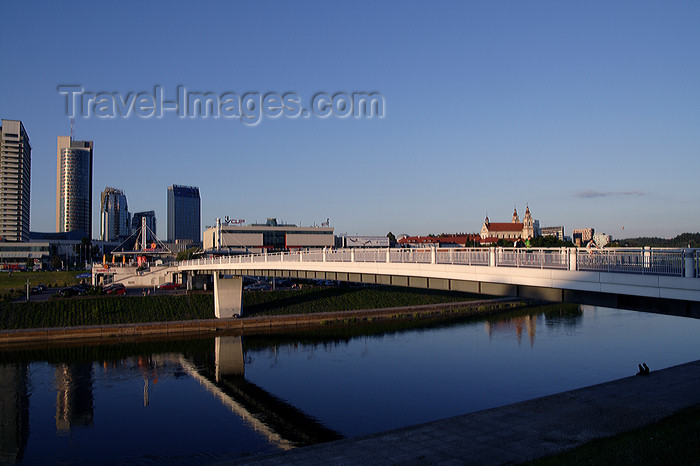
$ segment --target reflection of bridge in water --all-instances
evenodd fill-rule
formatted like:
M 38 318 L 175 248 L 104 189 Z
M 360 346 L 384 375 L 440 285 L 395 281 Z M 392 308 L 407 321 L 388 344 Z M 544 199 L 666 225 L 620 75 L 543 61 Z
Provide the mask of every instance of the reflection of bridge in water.
M 238 336 L 216 337 L 214 359 L 200 356 L 181 356 L 180 363 L 184 371 L 195 379 L 227 407 L 278 448 L 286 450 L 300 446 L 340 439 L 342 435 L 324 426 L 318 421 L 254 384 L 244 379 L 244 363 L 242 337 Z

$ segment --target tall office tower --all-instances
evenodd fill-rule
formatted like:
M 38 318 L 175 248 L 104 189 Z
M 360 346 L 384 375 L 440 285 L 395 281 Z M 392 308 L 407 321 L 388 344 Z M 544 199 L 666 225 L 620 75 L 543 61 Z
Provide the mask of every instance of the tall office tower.
M 31 164 L 31 148 L 27 134 L 21 121 L 3 119 L 0 129 L 0 240 L 9 241 L 29 241 L 30 223 L 30 186 Z
M 126 238 L 131 234 L 130 225 L 130 216 L 128 211 L 127 198 L 121 190 L 114 188 L 108 187 L 101 193 L 101 204 L 100 240 L 105 241 L 115 241 Z
M 92 177 L 93 155 L 93 141 L 73 141 L 71 137 L 59 136 L 57 144 L 56 218 L 56 232 L 82 231 L 88 238 L 92 239 Z
M 146 218 L 146 225 L 149 230 L 147 234 L 147 242 L 153 242 L 155 239 L 154 235 L 156 235 L 156 218 L 155 211 L 145 211 L 143 212 L 137 212 L 132 215 L 131 230 L 133 234 L 141 229 L 142 222 L 142 218 Z
M 193 187 L 174 185 L 167 189 L 167 234 L 168 242 L 173 243 L 177 240 L 191 240 L 195 242 L 200 242 L 201 235 L 200 210 L 200 196 L 198 187 Z

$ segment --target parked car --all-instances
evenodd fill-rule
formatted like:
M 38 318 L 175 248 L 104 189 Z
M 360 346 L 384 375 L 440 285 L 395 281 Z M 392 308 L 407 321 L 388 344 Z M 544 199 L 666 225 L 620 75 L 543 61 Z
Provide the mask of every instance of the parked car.
M 268 290 L 270 289 L 270 285 L 263 283 L 257 283 L 255 284 L 249 285 L 244 288 L 247 291 L 259 291 Z
M 31 291 L 33 293 L 41 293 L 47 290 L 47 288 L 45 284 L 38 284 L 38 285 L 32 288 Z
M 164 290 L 175 290 L 180 288 L 180 285 L 176 283 L 171 282 L 167 282 L 157 286 L 157 289 Z
M 79 292 L 80 295 L 85 294 L 90 290 L 91 286 L 92 285 L 83 284 L 79 284 L 74 286 Z
M 103 290 L 106 294 L 113 294 L 122 295 L 126 293 L 126 286 L 121 283 L 113 283 L 115 284 L 111 284 L 104 287 Z
M 75 296 L 80 294 L 80 291 L 74 287 L 67 287 L 60 289 L 58 292 L 59 296 L 66 297 Z

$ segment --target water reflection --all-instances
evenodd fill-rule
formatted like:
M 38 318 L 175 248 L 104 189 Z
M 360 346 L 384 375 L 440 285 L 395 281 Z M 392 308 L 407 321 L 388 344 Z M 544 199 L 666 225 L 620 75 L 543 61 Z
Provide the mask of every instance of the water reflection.
M 390 429 L 461 414 L 632 375 L 641 359 L 655 369 L 694 360 L 700 352 L 700 321 L 667 316 L 564 305 L 517 311 L 481 319 L 444 315 L 437 319 L 336 325 L 246 336 L 224 335 L 202 339 L 126 341 L 115 344 L 65 345 L 0 351 L 0 463 L 91 462 L 167 462 L 208 463 Z
M 86 363 L 59 364 L 55 369 L 56 411 L 55 419 L 56 423 L 56 429 L 58 433 L 67 433 L 75 426 L 92 426 L 94 416 L 93 397 L 92 364 Z
M 262 433 L 270 443 L 283 450 L 287 450 L 298 446 L 323 442 L 343 438 L 340 434 L 326 427 L 317 420 L 310 417 L 300 410 L 267 392 L 260 387 L 245 380 L 244 373 L 243 338 L 239 336 L 215 337 L 215 350 L 213 359 L 207 355 L 182 355 L 180 362 L 185 372 L 197 380 L 226 406 L 258 432 Z
M 27 368 L 25 364 L 0 363 L 0 464 L 21 462 L 23 457 L 29 435 L 29 404 Z

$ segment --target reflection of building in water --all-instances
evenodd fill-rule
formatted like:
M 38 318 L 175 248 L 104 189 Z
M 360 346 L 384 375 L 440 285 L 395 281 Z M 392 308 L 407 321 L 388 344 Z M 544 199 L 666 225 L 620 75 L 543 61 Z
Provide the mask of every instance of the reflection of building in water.
M 493 322 L 489 321 L 485 322 L 485 329 L 490 337 L 497 333 L 510 333 L 514 330 L 519 344 L 521 342 L 523 331 L 526 331 L 530 341 L 530 345 L 533 346 L 534 344 L 537 325 L 537 315 L 527 315 L 525 316 L 517 317 Z
M 57 391 L 56 406 L 56 427 L 58 432 L 68 432 L 74 426 L 88 426 L 93 424 L 93 417 L 92 370 L 92 364 L 88 363 L 59 364 L 55 370 L 55 386 Z
M 22 364 L 0 364 L 0 464 L 13 464 L 22 461 L 29 434 L 29 398 L 27 388 L 27 366 Z

